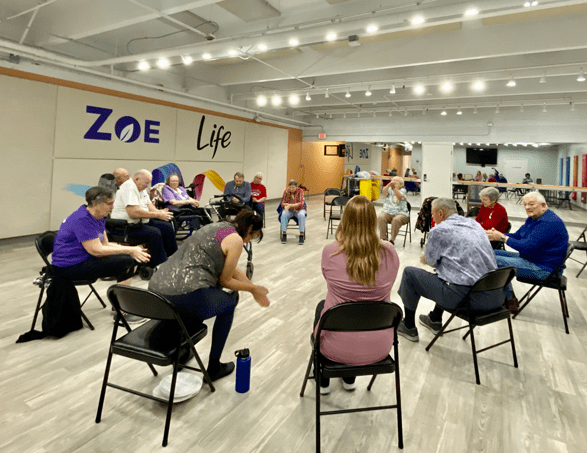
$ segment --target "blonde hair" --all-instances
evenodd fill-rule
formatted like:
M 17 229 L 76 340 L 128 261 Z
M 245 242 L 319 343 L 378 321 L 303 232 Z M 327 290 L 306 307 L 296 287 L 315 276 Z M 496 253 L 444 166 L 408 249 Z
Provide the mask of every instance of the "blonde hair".
M 382 259 L 382 251 L 386 251 L 379 238 L 376 230 L 377 218 L 373 203 L 366 196 L 354 196 L 347 204 L 344 209 L 341 221 L 336 231 L 335 238 L 339 245 L 338 250 L 333 254 L 345 253 L 347 260 L 347 273 L 351 280 L 366 286 L 373 286 L 376 282 L 376 278 Z

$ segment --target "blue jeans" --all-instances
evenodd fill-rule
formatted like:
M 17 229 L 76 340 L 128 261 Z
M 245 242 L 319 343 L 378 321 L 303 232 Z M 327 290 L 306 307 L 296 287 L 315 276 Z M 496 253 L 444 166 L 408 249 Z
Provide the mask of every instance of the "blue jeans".
M 253 202 L 253 210 L 257 212 L 262 218 L 263 216 L 265 207 L 263 203 L 259 203 Z
M 290 219 L 296 217 L 298 220 L 300 233 L 305 233 L 305 226 L 306 210 L 302 209 L 303 210 L 297 211 L 283 210 L 281 217 L 281 232 L 284 233 L 286 232 L 288 223 Z
M 550 273 L 550 272 L 531 262 L 520 257 L 519 253 L 500 250 L 494 250 L 498 267 L 503 267 L 512 266 L 516 268 L 516 273 L 517 277 L 537 279 L 546 279 Z M 508 299 L 514 298 L 513 287 L 510 283 L 507 288 L 508 295 Z

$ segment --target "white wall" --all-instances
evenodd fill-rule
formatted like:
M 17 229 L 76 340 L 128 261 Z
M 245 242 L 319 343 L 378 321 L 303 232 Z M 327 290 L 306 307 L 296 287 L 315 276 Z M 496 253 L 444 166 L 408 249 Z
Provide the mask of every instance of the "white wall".
M 0 199 L 2 213 L 0 238 L 35 234 L 48 229 L 57 230 L 61 221 L 83 203 L 85 188 L 97 185 L 100 176 L 122 166 L 132 174 L 142 168 L 152 170 L 170 162 L 178 164 L 187 185 L 200 173 L 213 169 L 227 182 L 238 171 L 244 172 L 247 180 L 252 180 L 254 172 L 263 171 L 269 197 L 280 197 L 286 180 L 288 140 L 288 130 L 161 105 L 0 75 L 0 156 L 5 167 L 4 183 L 13 195 Z M 202 196 L 204 202 L 219 191 L 206 179 Z M 132 141 L 125 141 L 120 129 L 126 125 Z M 88 106 L 112 110 L 93 113 L 88 111 Z M 210 146 L 210 138 L 218 135 L 222 135 L 217 148 L 215 139 Z M 94 127 L 96 133 L 88 134 Z

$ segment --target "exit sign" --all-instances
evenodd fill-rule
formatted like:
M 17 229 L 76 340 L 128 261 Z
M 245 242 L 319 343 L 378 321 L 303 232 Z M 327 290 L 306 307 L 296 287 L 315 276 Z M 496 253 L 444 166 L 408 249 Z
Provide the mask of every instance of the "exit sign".
M 326 138 L 326 134 L 324 133 L 319 133 L 319 138 L 320 140 L 324 140 Z

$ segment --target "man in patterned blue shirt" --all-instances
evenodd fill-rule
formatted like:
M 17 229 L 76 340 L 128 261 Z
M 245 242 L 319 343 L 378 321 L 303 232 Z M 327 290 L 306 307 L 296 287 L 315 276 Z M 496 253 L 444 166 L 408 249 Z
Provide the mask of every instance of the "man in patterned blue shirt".
M 427 315 L 420 315 L 420 323 L 431 330 L 436 334 L 442 327 L 443 308 L 455 308 L 475 283 L 488 272 L 497 268 L 495 256 L 486 233 L 475 220 L 458 215 L 454 200 L 447 198 L 437 198 L 432 203 L 432 214 L 436 226 L 429 233 L 426 249 L 421 258 L 421 262 L 437 269 L 435 274 L 423 269 L 409 266 L 405 268 L 400 287 L 398 292 L 404 304 L 405 316 L 398 329 L 398 334 L 414 342 L 419 340 L 418 331 L 415 325 L 415 313 L 421 296 L 436 302 L 435 308 Z M 505 300 L 505 292 L 501 290 L 492 293 L 480 293 L 471 299 L 471 307 L 475 310 L 483 311 L 493 309 L 503 304 Z

